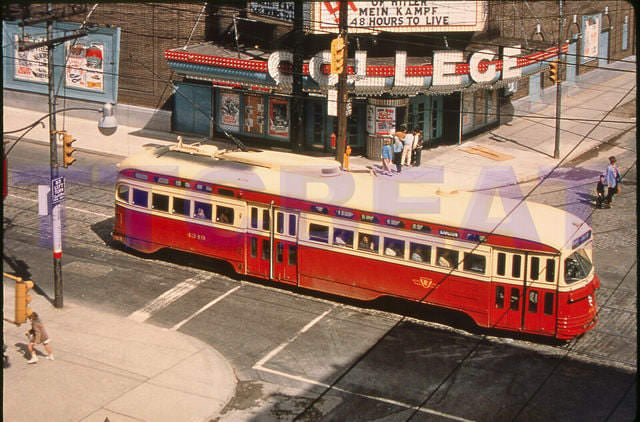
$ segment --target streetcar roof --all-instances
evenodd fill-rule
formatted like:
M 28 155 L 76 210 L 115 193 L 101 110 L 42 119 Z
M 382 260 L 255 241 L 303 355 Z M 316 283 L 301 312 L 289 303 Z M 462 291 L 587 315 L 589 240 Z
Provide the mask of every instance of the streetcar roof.
M 274 151 L 219 151 L 212 147 L 210 155 L 193 155 L 163 147 L 153 147 L 129 157 L 120 163 L 120 170 L 133 169 L 276 195 L 344 208 L 377 213 L 458 228 L 519 238 L 542 243 L 559 250 L 572 248 L 572 241 L 588 232 L 590 228 L 581 218 L 557 208 L 527 200 L 519 206 L 520 200 L 502 196 L 495 189 L 490 194 L 453 190 L 436 183 L 423 182 L 427 177 L 409 179 L 410 176 L 378 177 L 365 173 L 340 171 L 337 161 Z

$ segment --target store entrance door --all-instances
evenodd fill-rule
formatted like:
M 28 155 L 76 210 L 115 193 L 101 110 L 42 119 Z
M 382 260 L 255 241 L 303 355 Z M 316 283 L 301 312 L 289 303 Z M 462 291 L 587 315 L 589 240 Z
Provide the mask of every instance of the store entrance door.
M 409 108 L 408 123 L 409 129 L 417 127 L 422 133 L 425 147 L 432 145 L 442 136 L 443 114 L 443 96 L 438 96 L 418 95 L 410 99 Z

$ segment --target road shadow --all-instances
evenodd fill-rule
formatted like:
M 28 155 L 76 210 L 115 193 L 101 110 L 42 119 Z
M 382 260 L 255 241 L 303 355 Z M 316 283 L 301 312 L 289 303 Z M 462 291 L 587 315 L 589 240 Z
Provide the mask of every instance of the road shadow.
M 115 221 L 115 217 L 111 217 L 96 223 L 90 226 L 92 231 L 103 241 L 105 245 L 111 247 L 114 241 L 111 235 L 114 225 Z
M 29 266 L 25 261 L 12 256 L 8 256 L 3 253 L 3 260 L 11 269 L 13 273 L 12 275 L 16 277 L 20 277 L 24 281 L 30 280 L 34 283 L 32 291 L 39 295 L 43 297 L 52 304 L 54 303 L 54 299 L 49 296 L 45 291 L 40 288 L 36 282 L 32 280 L 32 274 L 29 268 Z

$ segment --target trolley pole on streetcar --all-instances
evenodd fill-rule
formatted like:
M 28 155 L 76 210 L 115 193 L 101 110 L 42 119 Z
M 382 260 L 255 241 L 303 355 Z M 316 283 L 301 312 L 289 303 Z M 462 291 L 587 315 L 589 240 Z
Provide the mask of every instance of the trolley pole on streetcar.
M 339 36 L 342 37 L 344 44 L 344 50 L 343 54 L 344 60 L 344 65 L 342 70 L 339 74 L 337 100 L 337 107 L 338 123 L 336 149 L 336 158 L 342 167 L 344 167 L 344 159 L 346 148 L 347 126 L 347 91 L 346 87 L 347 83 L 347 60 L 348 54 L 347 41 L 347 25 L 348 1 L 341 1 L 339 8 Z
M 559 0 L 559 13 L 558 36 L 557 45 L 558 49 L 557 58 L 558 58 L 556 87 L 556 98 L 555 133 L 555 137 L 554 158 L 557 159 L 560 157 L 560 137 L 561 115 L 561 96 L 560 60 L 560 56 L 562 45 L 562 23 L 563 19 L 562 0 Z

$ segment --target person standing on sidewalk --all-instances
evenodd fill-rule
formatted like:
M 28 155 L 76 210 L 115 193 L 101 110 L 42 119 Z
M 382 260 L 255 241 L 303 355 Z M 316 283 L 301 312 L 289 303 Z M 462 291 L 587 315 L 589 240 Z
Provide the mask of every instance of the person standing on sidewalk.
M 408 131 L 405 136 L 403 140 L 402 160 L 402 165 L 411 166 L 411 158 L 413 146 L 414 136 L 412 131 Z
M 34 347 L 38 344 L 42 344 L 47 352 L 47 359 L 54 360 L 53 352 L 49 344 L 50 339 L 49 338 L 43 324 L 39 318 L 37 313 L 34 312 L 28 317 L 32 324 L 32 329 L 27 334 L 30 340 L 28 347 L 30 354 L 29 364 L 37 363 L 38 359 Z
M 400 173 L 402 169 L 402 161 L 403 141 L 406 134 L 401 130 L 394 133 L 394 137 L 393 150 L 393 163 L 396 164 L 397 172 Z
M 607 196 L 605 201 L 609 206 L 613 205 L 612 199 L 614 194 L 617 193 L 619 184 L 620 178 L 619 172 L 616 165 L 616 158 L 612 155 L 609 159 L 609 164 L 606 171 L 606 180 L 608 188 Z
M 420 132 L 418 127 L 414 127 L 413 132 L 414 136 L 412 156 L 412 164 L 415 166 L 420 166 L 421 162 L 421 153 L 423 145 Z

